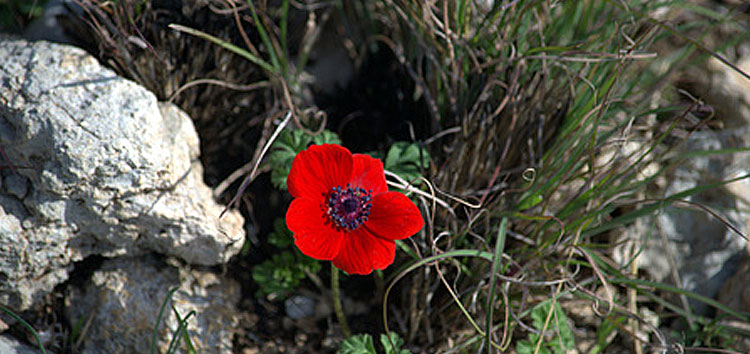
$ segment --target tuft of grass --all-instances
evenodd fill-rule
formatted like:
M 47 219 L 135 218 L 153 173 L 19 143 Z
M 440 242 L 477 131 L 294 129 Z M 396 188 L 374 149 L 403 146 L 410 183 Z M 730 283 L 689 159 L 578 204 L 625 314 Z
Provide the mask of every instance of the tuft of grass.
M 476 350 L 504 350 L 527 337 L 531 352 L 569 348 L 564 324 L 550 319 L 566 318 L 566 301 L 585 298 L 600 309 L 601 323 L 608 323 L 596 350 L 605 351 L 613 333 L 634 347 L 667 347 L 671 341 L 657 327 L 648 327 L 637 309 L 669 302 L 632 300 L 642 296 L 662 299 L 669 293 L 687 296 L 722 310 L 728 310 L 716 301 L 664 284 L 641 279 L 627 267 L 636 255 L 620 266 L 611 257 L 616 246 L 612 231 L 652 217 L 669 205 L 685 202 L 689 197 L 736 180 L 722 181 L 666 196 L 653 196 L 654 185 L 692 155 L 679 151 L 682 133 L 704 129 L 713 117 L 701 117 L 701 124 L 689 126 L 702 102 L 674 102 L 680 98 L 669 84 L 671 76 L 689 63 L 725 55 L 702 44 L 702 36 L 722 25 L 743 28 L 735 19 L 688 2 L 611 2 L 495 1 L 488 9 L 467 1 L 423 4 L 396 0 L 376 3 L 354 2 L 341 6 L 351 22 L 364 20 L 361 42 L 382 42 L 415 81 L 415 96 L 427 103 L 435 137 L 428 149 L 439 167 L 427 177 L 431 183 L 421 189 L 451 203 L 453 210 L 433 208 L 429 197 L 422 201 L 429 223 L 424 240 L 413 245 L 413 254 L 424 255 L 398 270 L 384 298 L 384 321 L 388 331 L 388 296 L 394 296 L 409 315 L 407 342 L 448 351 L 447 343 L 423 338 L 451 338 L 456 349 L 465 344 Z M 560 302 L 542 324 L 566 339 L 563 347 L 551 337 L 537 335 L 539 320 L 532 310 L 551 300 Z M 674 25 L 669 21 L 689 12 L 711 18 L 705 22 Z M 684 41 L 670 56 L 655 52 L 664 41 L 675 39 Z M 670 307 L 671 316 L 682 316 L 704 324 L 712 320 Z M 412 279 L 397 292 L 396 281 L 408 276 Z M 748 315 L 729 311 L 735 319 L 748 323 Z M 464 322 L 471 335 L 456 329 L 457 320 Z M 492 318 L 494 310 L 507 314 L 501 322 Z M 496 226 L 507 219 L 507 232 L 499 233 Z M 702 154 L 729 154 L 739 152 L 726 149 Z M 635 328 L 646 328 L 648 337 L 638 337 Z
M 635 352 L 668 348 L 674 340 L 644 317 L 646 310 L 663 309 L 660 321 L 684 320 L 690 326 L 682 335 L 685 350 L 706 346 L 729 350 L 742 331 L 667 301 L 673 295 L 688 297 L 723 311 L 728 317 L 747 324 L 750 318 L 709 298 L 642 277 L 636 261 L 642 245 L 634 243 L 625 262 L 617 263 L 612 253 L 620 246 L 616 231 L 651 218 L 668 206 L 686 204 L 689 197 L 749 176 L 704 185 L 670 195 L 662 195 L 658 184 L 682 163 L 696 155 L 726 155 L 749 151 L 745 148 L 683 153 L 679 147 L 693 132 L 712 128 L 715 117 L 699 113 L 707 106 L 698 99 L 690 99 L 674 85 L 675 77 L 712 56 L 737 71 L 730 58 L 731 47 L 750 37 L 740 17 L 689 0 L 663 1 L 452 1 L 356 0 L 303 6 L 292 1 L 270 2 L 247 0 L 241 14 L 232 1 L 242 41 L 218 35 L 219 29 L 173 24 L 169 27 L 234 53 L 253 66 L 266 91 L 263 101 L 271 102 L 253 123 L 260 128 L 249 165 L 256 169 L 271 146 L 272 180 L 280 188 L 294 154 L 317 137 L 326 138 L 325 129 L 334 129 L 306 93 L 305 69 L 323 27 L 330 21 L 345 41 L 350 59 L 359 64 L 370 57 L 386 57 L 412 84 L 399 92 L 403 106 L 425 106 L 424 127 L 410 130 L 411 142 L 394 144 L 384 159 L 393 170 L 388 181 L 418 200 L 428 224 L 419 236 L 397 244 L 407 255 L 387 273 L 382 312 L 385 333 L 389 332 L 396 312 L 405 342 L 428 352 L 478 351 L 561 352 L 575 347 L 576 339 L 570 327 L 582 328 L 596 339 L 592 352 L 606 352 L 623 346 Z M 575 301 L 587 301 L 593 308 L 591 323 L 577 324 L 569 305 Z M 116 23 L 144 23 L 149 11 L 114 7 L 127 20 Z M 290 25 L 293 10 L 303 14 L 310 25 L 294 41 Z M 704 43 L 717 30 L 737 34 L 713 48 Z M 289 111 L 297 131 L 289 131 L 273 142 L 290 118 L 278 119 Z M 125 55 L 117 63 L 127 71 L 142 75 Z M 357 337 L 353 340 L 368 350 L 374 347 L 372 337 Z M 132 27 L 124 26 L 122 38 L 139 37 Z M 125 49 L 126 43 L 113 43 L 112 48 Z
M 191 317 L 196 315 L 196 311 L 190 311 L 184 318 L 179 312 L 174 305 L 170 305 L 171 308 L 177 320 L 178 325 L 173 334 L 165 353 L 170 354 L 177 353 L 180 348 L 180 344 L 183 340 L 185 344 L 184 352 L 191 354 L 197 353 L 196 349 L 193 344 L 187 329 L 188 325 L 188 321 Z M 179 288 L 174 286 L 167 294 L 160 308 L 153 331 L 150 350 L 151 354 L 156 353 L 159 334 L 159 326 L 162 320 L 164 313 L 167 309 L 167 304 L 171 302 L 174 294 Z

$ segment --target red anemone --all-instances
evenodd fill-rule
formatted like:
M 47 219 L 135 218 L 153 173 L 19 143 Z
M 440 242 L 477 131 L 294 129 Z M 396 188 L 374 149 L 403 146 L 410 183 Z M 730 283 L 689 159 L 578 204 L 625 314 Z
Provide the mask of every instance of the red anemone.
M 327 144 L 311 146 L 297 155 L 294 160 L 287 181 L 288 190 L 294 198 L 286 214 L 287 227 L 294 233 L 295 244 L 305 255 L 321 260 L 332 260 L 335 266 L 351 274 L 369 274 L 374 269 L 384 269 L 394 261 L 396 240 L 408 238 L 423 228 L 424 222 L 419 210 L 411 200 L 400 192 L 388 192 L 382 162 L 367 155 L 354 154 L 340 145 Z

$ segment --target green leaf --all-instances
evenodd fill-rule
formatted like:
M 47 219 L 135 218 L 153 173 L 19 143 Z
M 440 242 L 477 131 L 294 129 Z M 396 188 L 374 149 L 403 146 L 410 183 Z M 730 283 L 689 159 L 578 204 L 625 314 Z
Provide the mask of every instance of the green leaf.
M 390 332 L 390 338 L 384 334 L 380 334 L 380 341 L 385 350 L 385 354 L 410 354 L 410 350 L 400 348 L 404 345 L 404 342 L 396 332 Z M 393 345 L 390 343 L 393 342 Z
M 326 130 L 323 130 L 321 133 L 312 137 L 313 144 L 317 145 L 330 144 L 341 144 L 341 141 L 337 133 Z
M 278 67 L 275 62 L 273 66 L 272 66 L 262 59 L 243 49 L 204 32 L 177 24 L 169 24 L 169 28 L 196 36 L 212 42 L 226 49 L 247 59 L 251 62 L 259 66 L 271 74 L 275 74 L 279 72 Z
M 286 248 L 292 245 L 293 238 L 293 234 L 287 227 L 284 218 L 276 218 L 274 221 L 274 227 L 273 231 L 269 234 L 268 239 L 269 244 L 279 248 Z
M 540 203 L 544 200 L 543 196 L 536 190 L 535 193 L 523 196 L 517 207 L 519 211 L 522 211 L 528 209 Z
M 400 177 L 408 181 L 416 184 L 420 183 L 419 177 L 421 176 L 422 170 L 429 167 L 430 157 L 426 149 L 422 148 L 417 143 L 399 142 L 395 142 L 390 148 L 386 156 L 384 163 L 385 169 L 394 173 Z
M 376 353 L 372 337 L 368 334 L 360 334 L 358 335 L 354 335 L 348 338 L 342 342 L 340 347 L 337 353 L 342 354 L 378 354 Z
M 272 145 L 268 160 L 268 163 L 272 166 L 271 177 L 272 184 L 277 188 L 282 190 L 286 190 L 286 180 L 291 168 L 292 163 L 297 154 L 308 147 L 311 143 L 316 145 L 327 144 L 342 144 L 337 134 L 327 130 L 323 130 L 320 134 L 313 136 L 309 135 L 302 130 L 285 130 Z
M 540 349 L 539 353 L 565 353 L 573 349 L 575 345 L 573 334 L 569 324 L 568 319 L 559 303 L 555 302 L 553 312 L 547 330 L 552 330 L 555 334 L 554 338 L 544 340 Z M 531 311 L 532 324 L 535 329 L 540 331 L 544 328 L 544 324 L 552 305 L 552 301 L 545 301 L 535 306 Z M 539 335 L 534 333 L 530 333 L 527 340 L 519 341 L 515 348 L 519 353 L 533 353 L 539 340 Z
M 529 335 L 529 339 L 519 341 L 516 345 L 516 350 L 518 354 L 534 354 L 535 352 L 536 344 L 538 340 L 539 336 L 533 333 Z M 550 350 L 543 345 L 538 352 L 535 353 L 542 354 L 551 354 Z
M 290 251 L 286 251 L 275 255 L 270 259 L 253 268 L 252 273 L 253 280 L 258 284 L 259 288 L 258 292 L 256 296 L 262 296 L 267 295 L 274 299 L 283 298 L 296 289 L 299 285 L 300 281 L 306 277 L 306 271 L 313 273 L 317 273 L 320 269 L 320 264 L 311 258 Z

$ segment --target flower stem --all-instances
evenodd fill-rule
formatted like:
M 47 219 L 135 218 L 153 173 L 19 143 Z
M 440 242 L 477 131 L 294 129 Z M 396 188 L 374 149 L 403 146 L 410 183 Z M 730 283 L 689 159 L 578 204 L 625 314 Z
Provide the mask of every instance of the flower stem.
M 334 310 L 343 333 L 346 338 L 351 337 L 351 332 L 348 325 L 343 309 L 341 299 L 339 287 L 339 270 L 331 263 L 331 287 L 333 295 L 333 300 Z

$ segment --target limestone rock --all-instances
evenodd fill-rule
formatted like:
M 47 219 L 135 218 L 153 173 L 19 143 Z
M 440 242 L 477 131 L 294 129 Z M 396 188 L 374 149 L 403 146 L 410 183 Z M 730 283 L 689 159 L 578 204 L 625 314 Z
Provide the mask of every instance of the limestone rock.
M 716 296 L 724 282 L 737 272 L 741 259 L 747 255 L 750 248 L 747 241 L 728 227 L 722 221 L 695 205 L 708 207 L 746 235 L 750 234 L 750 204 L 740 196 L 750 195 L 750 185 L 745 178 L 730 184 L 707 189 L 681 199 L 690 203 L 679 203 L 665 208 L 651 221 L 640 219 L 624 233 L 624 239 L 637 240 L 637 247 L 645 243 L 638 259 L 639 268 L 648 272 L 655 280 L 680 286 L 685 289 L 712 298 Z M 669 175 L 664 195 L 669 196 L 701 186 L 750 175 L 750 153 L 742 152 L 731 154 L 712 154 L 690 158 Z M 743 139 L 750 134 L 750 128 L 697 132 L 685 142 L 682 153 L 743 147 Z M 690 300 L 697 314 L 710 314 L 710 308 L 705 304 Z M 615 255 L 619 263 L 626 264 L 630 259 L 620 247 Z
M 80 288 L 72 287 L 68 295 L 70 306 L 67 310 L 69 319 L 73 325 L 80 320 L 91 321 L 86 333 L 86 339 L 82 344 L 82 353 L 147 353 L 151 351 L 151 342 L 160 309 L 172 288 L 177 287 L 162 316 L 158 331 L 157 353 L 165 353 L 179 325 L 171 306 L 175 307 L 182 318 L 195 311 L 188 319 L 188 335 L 193 345 L 199 353 L 232 353 L 232 329 L 236 328 L 238 320 L 236 306 L 239 300 L 240 288 L 237 283 L 209 272 L 189 271 L 175 267 L 160 261 L 155 256 L 147 255 L 142 257 L 108 259 L 92 276 L 88 283 Z
M 178 287 L 164 313 L 158 331 L 157 352 L 165 353 L 179 325 L 170 305 L 174 306 L 183 318 L 194 311 L 188 320 L 188 335 L 197 352 L 232 353 L 232 329 L 237 327 L 238 318 L 235 306 L 239 302 L 240 286 L 236 283 L 208 272 L 182 270 L 159 261 L 153 256 L 147 255 L 135 258 L 119 258 L 107 260 L 93 275 L 88 283 L 81 288 L 73 288 L 69 295 L 69 320 L 74 324 L 81 319 L 87 320 L 92 316 L 82 347 L 82 353 L 150 353 L 153 331 L 161 307 L 171 288 Z
M 213 265 L 223 263 L 240 250 L 244 236 L 242 217 L 233 210 L 218 220 L 222 207 L 213 201 L 211 191 L 202 181 L 202 168 L 198 160 L 198 138 L 190 119 L 175 107 L 158 104 L 153 94 L 130 81 L 118 77 L 81 49 L 57 44 L 0 38 L 0 116 L 0 144 L 15 168 L 0 170 L 3 180 L 0 195 L 0 302 L 22 311 L 67 278 L 71 263 L 92 255 L 112 257 L 124 255 L 133 256 L 154 252 L 177 257 L 190 264 Z
M 705 74 L 699 71 L 695 73 L 695 80 L 699 83 L 696 93 L 716 110 L 717 117 L 726 123 L 725 126 L 729 128 L 743 127 L 750 124 L 750 80 L 732 68 L 713 57 L 708 60 Z M 745 73 L 750 75 L 750 56 L 745 56 L 735 62 L 736 67 Z
M 744 257 L 738 270 L 721 288 L 718 295 L 718 301 L 736 311 L 742 313 L 746 313 L 750 312 L 750 287 L 747 286 L 750 284 L 750 257 Z M 722 323 L 736 328 L 740 328 L 747 332 L 750 332 L 750 323 L 738 320 L 732 316 L 723 320 Z M 750 338 L 745 337 L 739 340 L 735 345 L 735 349 L 744 352 L 750 352 Z
M 737 272 L 728 280 L 724 284 L 721 289 L 718 296 L 718 300 L 732 309 L 739 312 L 750 312 L 750 287 L 747 286 L 750 284 L 750 257 L 745 257 Z
M 32 347 L 23 343 L 12 337 L 4 334 L 0 334 L 0 353 L 7 354 L 37 354 L 42 352 L 37 348 Z

